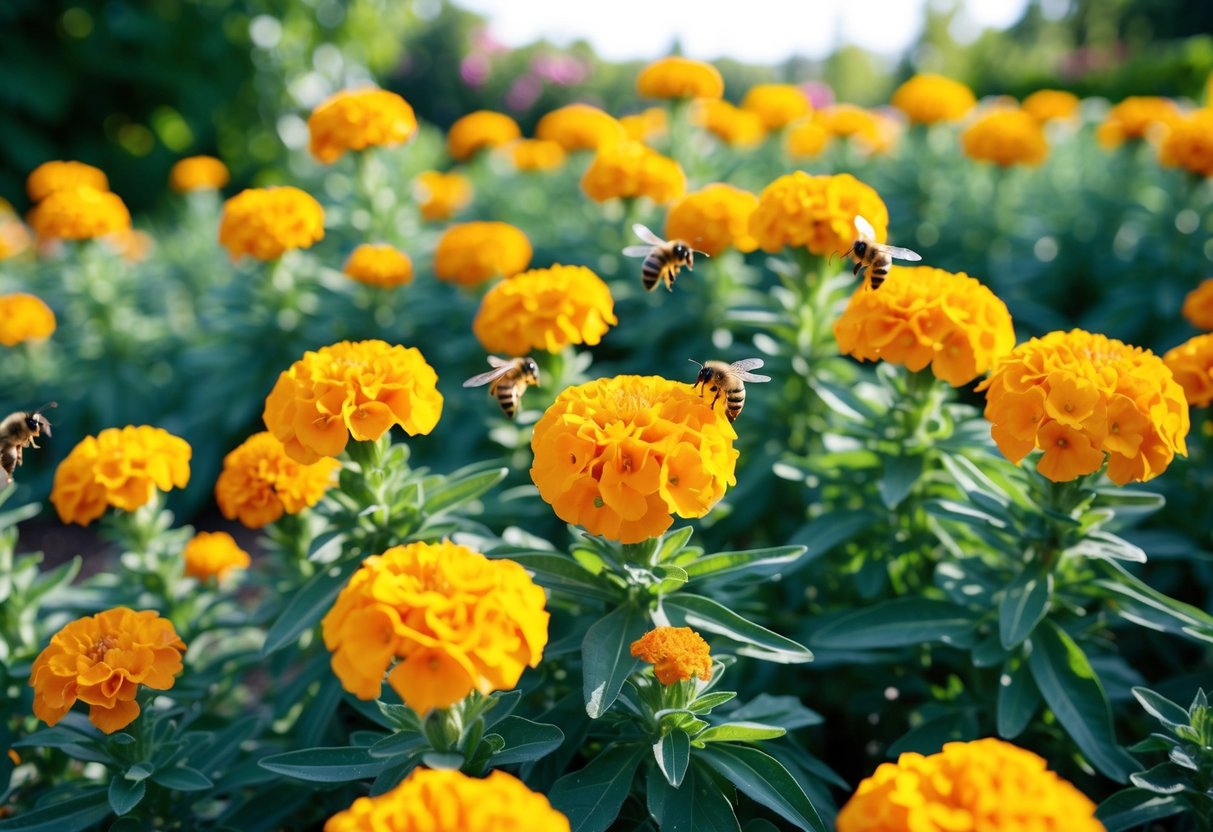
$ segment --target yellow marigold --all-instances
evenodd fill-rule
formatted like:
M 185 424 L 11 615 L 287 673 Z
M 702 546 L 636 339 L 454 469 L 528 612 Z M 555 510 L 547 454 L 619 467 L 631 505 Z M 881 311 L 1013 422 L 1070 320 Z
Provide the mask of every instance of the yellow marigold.
M 1213 330 L 1213 278 L 1208 278 L 1203 281 L 1185 297 L 1182 308 L 1182 316 L 1196 328 L 1204 330 Z
M 374 146 L 401 144 L 411 139 L 419 127 L 412 107 L 398 94 L 378 89 L 340 91 L 318 106 L 309 117 L 310 149 L 313 156 L 322 163 L 331 164 L 340 158 L 346 151 L 361 150 Z
M 623 116 L 619 120 L 628 138 L 634 141 L 645 142 L 668 131 L 666 109 L 659 107 L 650 107 L 638 113 Z
M 714 256 L 731 247 L 744 252 L 752 252 L 758 244 L 749 231 L 749 219 L 759 203 L 756 195 L 727 184 L 715 183 L 684 197 L 674 204 L 667 215 L 665 233 L 667 239 L 682 239 L 691 243 L 694 248 Z
M 424 171 L 415 178 L 413 189 L 423 219 L 430 221 L 441 221 L 450 219 L 453 215 L 471 202 L 473 194 L 471 181 L 461 174 L 453 173 L 448 174 L 435 171 Z
M 811 176 L 801 170 L 778 178 L 764 189 L 750 221 L 750 232 L 763 250 L 774 253 L 785 247 L 806 247 L 812 254 L 823 256 L 835 253 L 840 254 L 850 248 L 856 237 L 855 216 L 862 216 L 876 229 L 878 242 L 884 242 L 887 233 L 888 217 L 887 208 L 875 190 L 848 174 Z
M 1054 120 L 1073 118 L 1077 113 L 1080 101 L 1076 95 L 1066 91 L 1045 89 L 1036 91 L 1025 98 L 1022 103 L 1023 110 L 1039 122 L 1043 123 Z
M 584 527 L 588 532 L 626 543 L 639 542 L 663 534 L 673 522 L 672 513 L 684 518 L 703 517 L 723 496 L 727 487 L 735 484 L 735 466 L 738 454 L 732 445 L 737 436 L 722 407 L 715 408 L 688 385 L 658 377 L 615 376 L 564 389 L 535 426 L 531 445 L 535 456 L 530 474 L 542 497 L 562 520 Z
M 379 698 L 385 672 L 398 659 L 387 680 L 408 706 L 420 714 L 454 705 L 476 689 L 483 694 L 515 687 L 525 667 L 536 667 L 547 642 L 549 614 L 545 611 L 546 595 L 523 568 L 513 561 L 489 558 L 464 546 L 445 542 L 401 545 L 364 560 L 322 621 L 323 639 L 332 656 L 332 668 L 346 690 L 364 700 Z
M 832 135 L 815 115 L 797 121 L 788 126 L 785 136 L 785 147 L 789 156 L 796 159 L 807 158 L 813 158 L 821 154 L 829 144 Z
M 287 370 L 281 373 L 265 404 L 263 418 L 268 430 L 282 442 L 287 456 L 308 466 L 323 458 L 339 456 L 351 437 L 358 441 L 375 441 L 397 423 L 410 435 L 430 434 L 442 414 L 443 398 L 437 389 L 437 375 L 419 350 L 375 340 L 356 342 L 343 341 L 306 353 Z
M 410 284 L 413 279 L 413 265 L 408 255 L 392 246 L 385 244 L 363 244 L 354 249 L 344 265 L 344 273 L 355 280 L 368 285 L 384 288 L 392 288 Z
M 653 665 L 656 677 L 665 686 L 697 677 L 705 682 L 710 680 L 712 675 L 712 665 L 709 645 L 697 632 L 687 627 L 660 626 L 648 632 L 629 646 L 631 655 Z
M 229 183 L 230 175 L 228 169 L 222 161 L 212 156 L 200 155 L 181 159 L 174 164 L 170 172 L 170 187 L 174 190 L 180 192 L 219 190 Z
M 129 228 L 131 221 L 129 212 L 122 199 L 115 194 L 86 186 L 80 186 L 52 192 L 32 209 L 28 217 L 30 225 L 39 238 L 46 239 L 50 238 L 79 240 L 97 238 Z
M 496 277 L 512 277 L 527 268 L 533 255 L 533 249 L 526 235 L 516 227 L 504 222 L 472 222 L 452 226 L 444 232 L 436 247 L 434 255 L 434 272 L 437 279 L 465 286 L 474 286 Z
M 306 192 L 291 186 L 246 189 L 225 202 L 219 226 L 219 240 L 228 250 L 233 262 L 245 254 L 264 261 L 275 260 L 289 250 L 309 248 L 324 237 L 324 211 L 320 204 Z
M 248 528 L 260 528 L 279 519 L 284 513 L 296 514 L 316 504 L 333 484 L 340 464 L 337 460 L 325 457 L 307 466 L 288 457 L 282 442 L 269 432 L 258 432 L 225 456 L 215 489 L 216 500 L 222 514 L 229 519 L 237 519 Z
M 1152 353 L 1107 337 L 1075 329 L 1069 332 L 1053 332 L 1020 345 L 1000 360 L 988 379 L 976 389 L 988 391 L 985 415 L 992 425 L 992 435 L 1000 450 L 1016 464 L 1037 447 L 1043 451 L 1036 470 L 1051 480 L 1062 483 L 1099 470 L 1107 458 L 1109 478 L 1121 485 L 1131 481 L 1146 481 L 1163 472 L 1177 453 L 1185 455 L 1190 416 L 1183 391 L 1161 359 Z
M 1015 340 L 1011 317 L 1004 303 L 986 287 L 965 273 L 952 273 L 935 268 L 894 266 L 878 291 L 862 285 L 855 292 L 842 316 L 835 323 L 834 330 L 841 352 L 862 360 L 883 360 L 903 365 L 916 373 L 929 365 L 935 376 L 953 386 L 961 386 L 990 370 L 996 361 L 1014 348 Z
M 766 129 L 777 130 L 810 113 L 812 106 L 805 92 L 800 87 L 790 84 L 771 83 L 756 85 L 748 90 L 742 101 L 742 108 L 760 117 Z
M 850 104 L 836 104 L 814 113 L 814 119 L 827 131 L 830 136 L 852 140 L 868 152 L 884 152 L 890 148 L 896 134 L 896 124 L 889 118 L 869 110 Z
M 456 770 L 433 770 L 417 768 L 397 787 L 380 795 L 359 798 L 347 809 L 329 819 L 324 828 L 325 832 L 364 832 L 372 829 L 376 832 L 569 832 L 570 826 L 566 817 L 552 807 L 544 795 L 529 790 L 520 780 L 502 770 L 494 770 L 484 779 L 471 778 Z
M 1188 402 L 1195 407 L 1206 407 L 1213 401 L 1213 334 L 1205 334 L 1193 338 L 1169 351 L 1164 355 L 1163 360 L 1183 389 Z
M 1213 109 L 1201 109 L 1173 122 L 1159 149 L 1159 159 L 1163 165 L 1171 167 L 1181 167 L 1196 175 L 1206 177 L 1213 176 Z
M 90 165 L 75 161 L 49 161 L 40 165 L 31 172 L 27 179 L 27 192 L 32 202 L 40 202 L 54 192 L 86 187 L 103 192 L 109 192 L 108 179 L 103 171 Z
M 549 268 L 526 271 L 493 286 L 485 295 L 473 323 L 473 332 L 488 352 L 523 356 L 535 348 L 557 353 L 570 344 L 597 345 L 609 328 L 619 322 L 614 313 L 614 303 L 608 285 L 587 267 L 555 265 Z
M 682 196 L 686 187 L 686 177 L 678 163 L 638 142 L 624 141 L 601 150 L 595 156 L 582 178 L 582 188 L 594 201 L 603 202 L 613 198 L 647 197 L 658 204 L 668 203 Z
M 965 154 L 974 160 L 991 162 L 1005 168 L 1016 164 L 1037 165 L 1044 161 L 1048 153 L 1048 146 L 1040 123 L 1026 112 L 1008 109 L 992 111 L 980 117 L 962 133 L 962 143 Z
M 637 77 L 636 88 L 639 94 L 646 97 L 667 99 L 686 98 L 699 98 L 718 99 L 722 97 L 724 89 L 724 81 L 719 71 L 712 65 L 704 62 L 675 56 L 658 59 L 644 68 Z
M 570 152 L 581 150 L 597 150 L 627 139 L 624 128 L 615 118 L 598 108 L 588 104 L 576 103 L 554 110 L 544 115 L 536 126 L 535 135 L 538 139 L 554 141 Z
M 125 607 L 119 607 L 72 621 L 57 632 L 32 664 L 29 685 L 34 688 L 33 710 L 36 717 L 53 726 L 58 723 L 78 699 L 90 706 L 89 719 L 101 732 L 111 734 L 127 726 L 139 716 L 140 708 L 136 696 L 141 685 L 154 690 L 169 690 L 183 667 L 181 657 L 186 648 L 169 620 L 152 611 L 137 612 Z
M 234 570 L 248 568 L 250 561 L 250 555 L 238 546 L 234 538 L 226 532 L 199 532 L 184 546 L 183 557 L 185 562 L 184 575 L 202 581 L 206 581 L 211 579 L 222 580 Z
M 0 345 L 11 347 L 23 342 L 48 338 L 56 330 L 56 319 L 52 310 L 40 299 L 32 294 L 22 293 L 0 295 Z
M 976 100 L 971 90 L 962 83 L 939 75 L 929 74 L 918 74 L 906 81 L 893 94 L 891 104 L 906 114 L 912 123 L 931 124 L 943 121 L 955 121 L 961 119 L 975 106 Z
M 544 171 L 557 169 L 563 165 L 566 159 L 565 149 L 557 142 L 539 139 L 521 139 L 510 145 L 510 153 L 515 168 L 524 171 Z
M 160 428 L 148 426 L 103 429 L 97 436 L 87 436 L 77 444 L 57 468 L 50 498 L 63 522 L 86 526 L 102 515 L 108 506 L 131 512 L 148 503 L 158 489 L 162 491 L 185 487 L 189 482 L 192 450 L 186 441 Z
M 1100 144 L 1106 148 L 1115 148 L 1127 141 L 1144 139 L 1156 128 L 1160 127 L 1164 128 L 1180 118 L 1180 111 L 1176 104 L 1170 99 L 1152 96 L 1128 97 L 1110 109 L 1103 123 L 1097 128 L 1096 135 Z
M 1095 804 L 1069 783 L 1047 769 L 1045 760 L 1033 753 L 992 737 L 976 741 L 946 743 L 941 752 L 927 756 L 912 752 L 901 754 L 896 763 L 881 764 L 872 776 L 864 780 L 836 818 L 837 832 L 942 832 L 946 830 L 986 830 L 1002 832 L 1103 832 L 1104 827 L 1094 816 Z
M 23 253 L 29 249 L 31 242 L 29 231 L 26 227 L 14 214 L 4 211 L 0 211 L 0 261 L 15 257 Z
M 737 107 L 722 99 L 706 99 L 697 102 L 692 114 L 693 121 L 706 129 L 722 141 L 730 145 L 740 147 L 752 147 L 762 142 L 766 135 L 766 128 L 761 117 L 754 113 Z
M 449 155 L 456 160 L 468 159 L 481 149 L 497 147 L 507 144 L 521 137 L 521 132 L 516 120 L 502 113 L 485 110 L 479 110 L 459 118 L 450 128 L 447 137 L 447 147 Z

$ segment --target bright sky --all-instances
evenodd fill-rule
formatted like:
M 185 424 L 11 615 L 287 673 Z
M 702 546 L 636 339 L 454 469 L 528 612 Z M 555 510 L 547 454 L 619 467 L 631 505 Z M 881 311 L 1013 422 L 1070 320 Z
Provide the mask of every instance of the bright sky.
M 602 3 L 583 0 L 460 0 L 460 5 L 485 15 L 490 20 L 490 33 L 508 46 L 519 46 L 544 37 L 563 46 L 576 39 L 587 39 L 601 56 L 611 60 L 645 59 L 664 54 L 677 36 L 687 56 L 708 60 L 726 56 L 753 63 L 775 63 L 795 54 L 817 58 L 827 56 L 838 43 L 852 43 L 881 53 L 896 54 L 911 44 L 920 31 L 927 0 L 611 0 Z M 1019 19 L 1028 0 L 963 0 L 966 14 L 977 30 L 984 27 L 1005 28 Z

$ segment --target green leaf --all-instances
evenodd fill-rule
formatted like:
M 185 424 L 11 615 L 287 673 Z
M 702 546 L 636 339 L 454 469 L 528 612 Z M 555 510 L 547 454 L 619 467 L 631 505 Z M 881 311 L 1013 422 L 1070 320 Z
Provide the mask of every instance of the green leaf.
M 332 783 L 368 779 L 375 777 L 391 762 L 390 758 L 376 758 L 371 756 L 368 748 L 356 747 L 327 747 L 305 749 L 269 756 L 259 760 L 259 765 L 264 769 L 293 778 L 313 782 Z
M 653 752 L 659 769 L 667 782 L 677 789 L 682 783 L 690 763 L 691 741 L 689 736 L 684 730 L 676 729 L 663 735 L 653 746 Z
M 120 776 L 114 776 L 110 781 L 108 792 L 108 798 L 109 806 L 115 814 L 122 816 L 134 809 L 142 800 L 146 794 L 147 786 L 143 780 L 132 781 Z
M 1134 687 L 1131 692 L 1144 709 L 1157 719 L 1169 727 L 1188 726 L 1191 722 L 1191 718 L 1187 710 L 1158 693 L 1143 687 Z
M 754 576 L 768 577 L 779 573 L 784 567 L 797 561 L 808 549 L 804 546 L 783 546 L 761 549 L 719 553 L 700 558 L 684 567 L 689 578 L 709 579 L 714 580 L 727 577 L 731 579 Z
M 978 617 L 968 609 L 945 601 L 919 598 L 900 598 L 863 608 L 834 619 L 817 630 L 809 641 L 814 647 L 836 649 L 869 649 L 907 646 L 933 642 L 953 643 L 972 636 Z
M 807 523 L 789 537 L 789 543 L 805 545 L 813 558 L 822 556 L 840 544 L 847 542 L 866 529 L 879 519 L 875 512 L 866 509 L 832 511 Z
M 712 709 L 735 698 L 737 693 L 729 691 L 718 691 L 706 693 L 696 698 L 687 708 L 692 712 L 698 714 L 703 714 L 710 713 Z
M 1005 590 L 999 608 L 999 635 L 1002 646 L 1009 650 L 1024 641 L 1049 610 L 1053 591 L 1053 576 L 1051 572 L 1043 574 L 1026 568 Z
M 647 802 L 650 814 L 663 832 L 741 832 L 732 806 L 708 773 L 696 771 L 693 766 L 680 788 L 671 786 L 656 769 L 650 769 L 647 779 Z
M 659 546 L 654 555 L 654 563 L 663 563 L 676 555 L 685 548 L 693 533 L 693 527 L 685 526 L 674 531 L 666 533 L 661 539 Z
M 377 741 L 367 749 L 370 756 L 376 758 L 389 758 L 411 753 L 426 744 L 426 738 L 418 733 L 406 729 L 392 734 Z
M 1103 824 L 1107 832 L 1120 832 L 1141 827 L 1152 822 L 1170 817 L 1184 811 L 1185 807 L 1184 803 L 1173 796 L 1162 796 L 1142 788 L 1128 788 L 1114 794 L 1097 807 L 1095 815 Z
M 1213 616 L 1196 607 L 1171 598 L 1147 585 L 1115 561 L 1101 559 L 1092 562 L 1109 577 L 1093 582 L 1096 586 L 1115 595 L 1115 603 L 1111 605 L 1121 617 L 1150 628 L 1161 630 L 1207 642 L 1213 642 Z
M 127 769 L 123 776 L 128 780 L 134 782 L 138 782 L 146 779 L 151 776 L 154 770 L 150 764 L 145 762 L 140 762 L 132 765 Z
M 75 832 L 92 827 L 113 814 L 105 788 L 97 788 L 74 798 L 49 804 L 4 820 L 0 820 L 0 829 L 4 832 Z
M 613 823 L 630 791 L 635 772 L 647 749 L 637 745 L 615 745 L 598 754 L 582 769 L 559 778 L 548 793 L 550 804 L 568 818 L 572 832 L 605 832 Z
M 709 746 L 699 753 L 698 757 L 754 800 L 770 809 L 801 829 L 817 832 L 828 832 L 816 810 L 792 775 L 776 760 L 758 749 L 738 745 L 720 744 Z
M 1006 661 L 999 679 L 996 722 L 999 736 L 1008 740 L 1013 739 L 1024 731 L 1040 706 L 1041 697 L 1027 666 L 1021 659 L 1016 658 Z
M 1197 791 L 1191 779 L 1195 773 L 1188 770 L 1183 767 L 1171 762 L 1165 762 L 1157 765 L 1144 772 L 1136 772 L 1129 776 L 1133 785 L 1158 794 L 1177 794 L 1189 789 Z
M 212 781 L 201 772 L 186 766 L 180 766 L 173 768 L 160 770 L 154 773 L 151 778 L 153 782 L 170 789 L 184 792 L 205 790 L 212 787 Z
M 797 697 L 788 695 L 774 696 L 763 693 L 729 713 L 728 717 L 734 721 L 752 722 L 781 727 L 789 731 L 801 728 L 820 724 L 824 721 L 821 715 L 803 705 Z
M 262 657 L 266 657 L 293 643 L 306 631 L 317 625 L 332 606 L 335 599 L 350 577 L 361 566 L 362 558 L 353 558 L 331 565 L 311 577 L 294 595 L 267 634 L 261 652 Z
M 924 456 L 920 454 L 885 455 L 883 475 L 879 482 L 879 490 L 885 506 L 890 510 L 896 509 L 909 493 L 922 475 L 924 466 Z
M 744 618 L 712 599 L 688 593 L 681 593 L 662 599 L 662 610 L 673 625 L 690 627 L 701 632 L 708 632 L 724 636 L 745 645 L 737 652 L 753 657 L 780 663 L 804 663 L 812 660 L 812 653 L 805 647 Z
M 12 742 L 12 747 L 17 748 L 39 747 L 60 748 L 82 745 L 92 745 L 95 741 L 94 737 L 63 725 L 45 728 Z
M 648 618 L 645 612 L 633 603 L 625 603 L 594 623 L 586 633 L 582 646 L 583 691 L 587 715 L 596 720 L 609 709 L 614 702 L 625 680 L 637 663 L 630 653 L 630 645 L 645 633 Z
M 886 752 L 889 757 L 895 757 L 906 752 L 915 752 L 923 754 L 932 754 L 938 752 L 945 743 L 952 741 L 968 741 L 976 738 L 977 729 L 971 710 L 962 708 L 955 708 L 926 720 L 912 728 L 890 745 Z
M 469 503 L 486 493 L 503 480 L 510 473 L 508 468 L 496 468 L 488 471 L 450 480 L 445 484 L 426 493 L 424 504 L 425 511 L 428 515 L 433 516 Z
M 780 737 L 786 734 L 787 730 L 782 727 L 750 722 L 729 722 L 708 728 L 695 737 L 696 743 L 723 742 L 753 742 Z
M 621 596 L 613 588 L 569 556 L 558 553 L 543 552 L 497 553 L 492 551 L 488 557 L 508 559 L 518 563 L 534 575 L 535 582 L 558 593 L 617 603 Z
M 494 728 L 494 732 L 505 740 L 505 747 L 492 756 L 492 764 L 496 766 L 537 760 L 558 748 L 564 742 L 564 734 L 556 725 L 534 722 L 518 716 L 508 716 Z

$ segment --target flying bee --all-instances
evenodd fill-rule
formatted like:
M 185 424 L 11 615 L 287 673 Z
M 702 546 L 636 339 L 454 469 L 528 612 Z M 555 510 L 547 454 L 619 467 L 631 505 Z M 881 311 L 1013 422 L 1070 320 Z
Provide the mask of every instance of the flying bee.
M 922 256 L 911 250 L 877 243 L 875 230 L 863 216 L 856 216 L 854 222 L 858 235 L 850 250 L 843 255 L 849 256 L 856 262 L 852 273 L 858 276 L 860 270 L 866 268 L 866 275 L 873 290 L 880 288 L 886 278 L 893 259 L 912 261 L 920 261 Z
M 734 422 L 743 408 L 745 399 L 745 382 L 761 383 L 771 381 L 771 377 L 750 373 L 749 370 L 761 368 L 765 362 L 757 357 L 728 364 L 720 361 L 709 361 L 702 364 L 690 359 L 701 368 L 693 388 L 703 387 L 705 390 L 716 393 L 711 404 L 713 408 L 723 392 L 726 399 L 725 413 L 730 423 Z
M 462 384 L 465 388 L 489 385 L 489 393 L 496 398 L 505 415 L 512 420 L 518 408 L 522 396 L 528 386 L 540 384 L 540 372 L 536 363 L 531 357 L 522 357 L 505 360 L 489 354 L 488 362 L 494 369 L 468 379 Z
M 642 267 L 642 278 L 646 291 L 652 291 L 659 283 L 664 282 L 667 290 L 671 292 L 677 275 L 682 267 L 686 267 L 689 271 L 693 271 L 694 254 L 699 253 L 706 257 L 711 256 L 703 252 L 697 252 L 685 241 L 678 239 L 670 241 L 663 240 L 642 224 L 633 224 L 633 231 L 646 245 L 627 246 L 622 253 L 627 257 L 645 257 Z
M 0 465 L 6 477 L 5 486 L 12 482 L 15 469 L 22 464 L 24 447 L 39 448 L 34 439 L 40 436 L 51 437 L 51 424 L 42 414 L 42 410 L 58 406 L 55 402 L 51 402 L 32 412 L 19 411 L 10 414 L 0 422 Z

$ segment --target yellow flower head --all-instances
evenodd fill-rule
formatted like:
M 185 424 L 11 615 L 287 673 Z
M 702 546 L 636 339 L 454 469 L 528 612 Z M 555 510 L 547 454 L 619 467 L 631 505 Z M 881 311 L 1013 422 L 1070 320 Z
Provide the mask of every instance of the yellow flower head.
M 347 260 L 343 270 L 346 275 L 361 283 L 382 288 L 392 288 L 410 284 L 413 279 L 413 264 L 407 254 L 387 244 L 363 244 L 354 249 Z
M 648 632 L 629 646 L 631 655 L 653 665 L 656 677 L 665 686 L 697 677 L 705 682 L 710 680 L 712 675 L 712 665 L 709 645 L 698 633 L 687 627 L 660 626 Z
M 98 238 L 127 229 L 131 223 L 130 213 L 120 197 L 108 191 L 103 191 L 87 186 L 54 190 L 31 210 L 28 217 L 30 225 L 39 239 L 66 239 L 77 240 Z
M 766 135 L 766 128 L 761 117 L 753 112 L 739 108 L 724 99 L 705 99 L 697 101 L 692 114 L 693 121 L 706 129 L 726 144 L 738 147 L 752 147 L 761 143 Z
M 495 222 L 473 222 L 452 226 L 444 232 L 437 245 L 434 256 L 434 272 L 437 279 L 463 286 L 474 286 L 496 277 L 512 277 L 527 268 L 533 255 L 533 249 L 526 235 L 519 229 L 507 223 Z
M 609 328 L 619 322 L 614 313 L 614 302 L 607 284 L 585 266 L 555 266 L 527 271 L 494 285 L 485 295 L 473 323 L 474 334 L 488 352 L 523 356 L 535 348 L 557 353 L 570 344 L 597 345 Z
M 170 187 L 177 192 L 207 191 L 218 190 L 228 184 L 230 177 L 228 169 L 222 161 L 212 156 L 200 155 L 181 159 L 174 164 L 170 172 Z
M 764 189 L 750 221 L 750 232 L 764 251 L 774 253 L 785 247 L 803 247 L 819 257 L 834 253 L 841 254 L 850 248 L 856 237 L 855 216 L 863 216 L 877 232 L 877 242 L 883 242 L 887 234 L 888 214 L 887 208 L 875 190 L 848 174 L 811 176 L 801 170 L 778 178 Z
M 650 139 L 665 133 L 668 129 L 666 109 L 659 107 L 650 107 L 638 113 L 623 116 L 619 120 L 629 140 L 646 142 Z
M 53 727 L 79 699 L 90 706 L 89 720 L 102 732 L 111 734 L 127 726 L 138 717 L 140 710 L 136 695 L 141 685 L 154 690 L 169 690 L 183 667 L 181 657 L 186 648 L 169 620 L 152 611 L 137 612 L 125 607 L 119 607 L 72 621 L 57 632 L 32 664 L 29 685 L 34 688 L 33 710 L 36 717 Z
M 226 532 L 199 532 L 184 546 L 183 557 L 185 562 L 184 575 L 204 582 L 213 578 L 217 581 L 222 580 L 234 570 L 249 568 L 250 556 L 246 551 L 240 548 L 232 536 Z
M 1017 164 L 1037 165 L 1044 161 L 1048 153 L 1048 147 L 1042 128 L 1037 120 L 1024 111 L 1007 109 L 989 112 L 976 120 L 962 133 L 962 143 L 965 154 L 974 160 L 992 162 L 1004 168 Z
M 790 84 L 770 83 L 756 85 L 748 90 L 742 101 L 742 108 L 760 117 L 766 129 L 771 130 L 781 129 L 795 120 L 808 115 L 813 108 L 805 92 L 801 88 Z
M 131 512 L 148 503 L 158 489 L 165 492 L 188 485 L 192 452 L 188 442 L 160 428 L 145 426 L 103 429 L 96 437 L 88 436 L 75 446 L 57 468 L 50 498 L 63 522 L 86 526 L 102 515 L 108 506 Z
M 309 248 L 324 237 L 324 211 L 320 204 L 307 193 L 295 187 L 277 187 L 248 189 L 225 201 L 219 228 L 219 242 L 228 249 L 231 259 L 235 261 L 246 255 L 265 261 L 275 260 L 289 250 Z
M 932 124 L 944 121 L 955 121 L 964 117 L 976 104 L 975 96 L 969 88 L 960 82 L 939 75 L 929 74 L 918 74 L 906 81 L 893 94 L 891 104 L 906 114 L 910 121 L 917 124 Z
M 56 321 L 53 311 L 40 299 L 32 294 L 22 293 L 0 295 L 0 345 L 11 347 L 23 342 L 48 338 L 55 331 Z
M 1152 96 L 1128 97 L 1110 109 L 1103 123 L 1097 128 L 1096 135 L 1099 142 L 1105 148 L 1112 149 L 1128 141 L 1144 139 L 1156 129 L 1167 127 L 1180 118 L 1181 114 L 1176 104 L 1170 99 Z
M 457 173 L 443 173 L 436 171 L 424 171 L 415 178 L 413 189 L 415 198 L 418 202 L 422 218 L 428 221 L 437 221 L 448 220 L 458 211 L 470 204 L 473 196 L 473 188 L 469 178 Z
M 892 119 L 869 110 L 850 104 L 836 104 L 814 113 L 814 119 L 833 137 L 848 139 L 854 142 L 867 152 L 874 153 L 886 152 L 892 147 L 897 131 L 897 126 Z
M 1195 407 L 1207 407 L 1213 400 L 1213 334 L 1205 334 L 1193 338 L 1169 351 L 1164 355 L 1163 360 L 1183 389 L 1188 402 Z
M 626 136 L 623 126 L 615 118 L 598 108 L 588 104 L 576 103 L 554 110 L 544 115 L 536 125 L 535 136 L 539 139 L 553 141 L 559 144 L 567 151 L 598 150 L 624 140 Z
M 1104 832 L 1104 827 L 1094 816 L 1095 804 L 1069 783 L 1047 769 L 1045 760 L 1033 753 L 992 737 L 976 741 L 946 743 L 941 752 L 927 756 L 912 752 L 901 754 L 896 763 L 882 763 L 871 777 L 864 780 L 836 818 L 837 832 L 923 832 L 939 830 L 997 830 L 1001 832 L 1041 832 L 1048 829 L 1069 832 Z
M 1185 297 L 1182 308 L 1182 316 L 1195 327 L 1202 330 L 1213 331 L 1213 278 L 1208 278 L 1203 281 Z
M 514 119 L 502 113 L 485 110 L 480 110 L 459 118 L 450 128 L 447 137 L 447 147 L 449 155 L 456 160 L 466 160 L 482 149 L 498 147 L 509 143 L 521 137 L 520 128 Z
M 552 807 L 544 795 L 529 790 L 520 780 L 502 770 L 494 770 L 484 779 L 472 778 L 456 770 L 433 770 L 417 768 L 396 788 L 377 796 L 359 798 L 347 809 L 328 819 L 323 832 L 364 832 L 372 829 L 376 832 L 569 832 L 570 826 L 566 817 Z
M 720 72 L 711 64 L 681 57 L 672 56 L 657 60 L 644 68 L 637 78 L 636 89 L 641 96 L 664 99 L 693 98 L 719 99 L 723 96 L 724 83 Z
M 686 190 L 686 177 L 677 162 L 637 142 L 624 141 L 603 149 L 597 153 L 582 178 L 582 188 L 591 199 L 602 202 L 615 198 L 647 197 L 655 203 L 664 204 L 679 198 Z
M 1213 176 L 1213 109 L 1201 109 L 1173 122 L 1159 149 L 1159 159 L 1162 164 L 1169 167 L 1181 167 L 1193 174 L 1205 177 Z
M 395 661 L 387 680 L 408 706 L 419 714 L 456 704 L 476 689 L 483 694 L 515 687 L 525 667 L 537 667 L 547 642 L 549 614 L 545 611 L 546 595 L 523 568 L 513 561 L 489 558 L 458 544 L 445 542 L 399 545 L 363 561 L 322 621 L 323 639 L 332 656 L 332 668 L 346 690 L 365 701 L 379 696 L 384 676 Z
M 759 203 L 756 195 L 727 184 L 715 183 L 684 197 L 674 204 L 668 213 L 665 228 L 666 239 L 685 239 L 696 249 L 714 256 L 731 247 L 744 252 L 752 252 L 758 245 L 749 232 L 749 219 Z
M 788 155 L 794 159 L 802 159 L 815 158 L 823 152 L 830 142 L 831 134 L 816 113 L 812 116 L 800 119 L 788 126 L 785 136 L 785 148 Z
M 1118 484 L 1149 480 L 1163 472 L 1177 453 L 1186 455 L 1185 439 L 1189 429 L 1188 407 L 1183 391 L 1161 359 L 1150 352 L 1104 336 L 1079 330 L 1053 332 L 1020 345 L 999 361 L 991 375 L 976 389 L 988 391 L 985 415 L 992 425 L 992 436 L 1002 452 L 1016 464 L 1037 447 L 1043 452 L 1036 469 L 1050 480 L 1062 483 L 1099 470 L 1107 457 L 1107 476 Z
M 918 372 L 929 365 L 935 376 L 953 386 L 961 386 L 991 369 L 995 362 L 1014 348 L 1015 340 L 1011 317 L 1004 303 L 993 292 L 970 276 L 928 267 L 893 267 L 878 291 L 862 285 L 855 292 L 842 316 L 835 323 L 834 330 L 841 352 L 862 360 L 885 360 Z
M 281 441 L 269 432 L 258 432 L 225 456 L 215 489 L 215 497 L 221 512 L 227 519 L 237 519 L 248 528 L 260 528 L 279 519 L 284 513 L 296 514 L 316 504 L 333 484 L 340 462 L 327 456 L 307 466 L 288 457 Z
M 1070 119 L 1076 116 L 1080 101 L 1076 95 L 1066 91 L 1045 89 L 1036 91 L 1025 98 L 1022 103 L 1023 110 L 1039 122 L 1044 123 L 1054 120 Z
M 283 443 L 287 456 L 306 465 L 341 454 L 351 437 L 357 441 L 375 441 L 397 423 L 410 435 L 429 434 L 438 423 L 444 399 L 437 389 L 437 375 L 419 350 L 375 340 L 357 342 L 343 341 L 306 353 L 287 370 L 281 373 L 264 406 L 263 419 L 268 430 Z
M 76 161 L 49 161 L 40 165 L 29 174 L 26 185 L 28 195 L 33 202 L 40 202 L 54 192 L 86 187 L 103 192 L 109 192 L 109 184 L 105 173 L 96 167 Z
M 562 166 L 567 158 L 564 148 L 558 143 L 554 141 L 538 139 L 521 139 L 512 143 L 509 149 L 512 160 L 516 169 L 523 171 L 543 171 L 554 170 Z
M 663 534 L 673 522 L 672 513 L 684 518 L 703 517 L 723 496 L 727 486 L 735 485 L 736 435 L 722 408 L 714 408 L 689 385 L 658 377 L 624 376 L 604 378 L 564 390 L 535 426 L 531 443 L 535 458 L 530 473 L 542 497 L 562 520 L 585 528 L 588 532 L 625 543 L 639 542 Z
M 347 151 L 362 150 L 373 146 L 401 144 L 411 139 L 419 127 L 413 109 L 404 99 L 395 93 L 376 89 L 340 91 L 318 106 L 308 119 L 311 153 L 321 163 L 330 164 L 336 161 Z
M 23 253 L 29 249 L 31 242 L 29 230 L 14 214 L 8 211 L 0 210 L 0 261 L 15 257 Z

